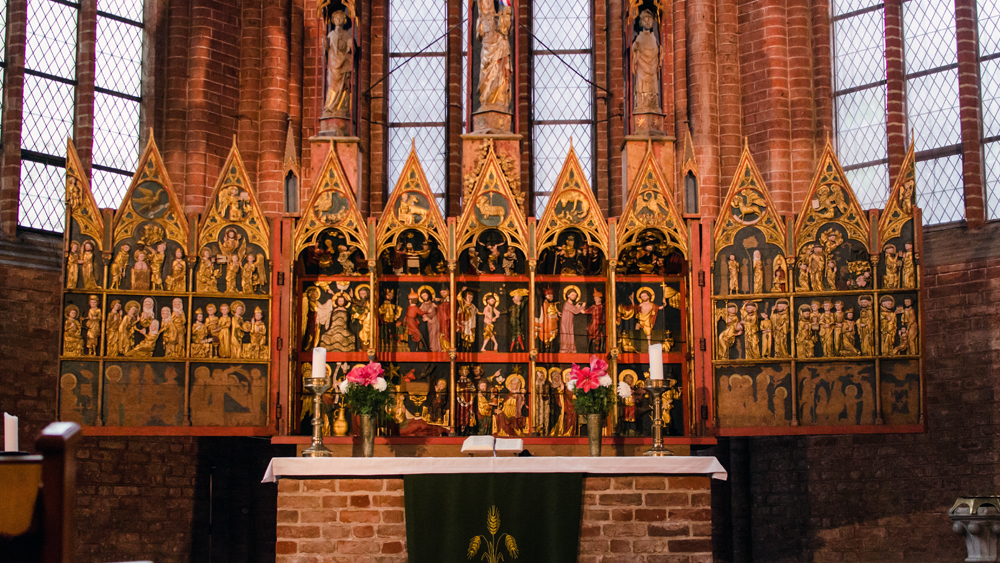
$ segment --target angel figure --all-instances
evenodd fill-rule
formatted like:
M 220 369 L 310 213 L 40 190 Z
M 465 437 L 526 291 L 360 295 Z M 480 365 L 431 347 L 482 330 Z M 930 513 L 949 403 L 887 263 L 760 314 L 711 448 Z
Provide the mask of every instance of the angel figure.
M 63 335 L 63 354 L 69 356 L 80 356 L 84 354 L 84 341 L 82 335 L 82 325 L 79 318 L 80 313 L 78 306 L 70 304 L 66 307 L 64 313 L 65 317 Z
M 127 243 L 122 245 L 116 254 L 110 266 L 110 289 L 120 289 L 123 279 L 124 281 L 125 271 L 128 265 L 130 251 L 130 247 Z
M 241 221 L 245 216 L 243 208 L 244 202 L 249 201 L 249 195 L 243 192 L 236 185 L 230 185 L 223 188 L 220 192 L 218 203 L 218 209 L 221 216 L 226 217 L 231 221 Z
M 95 289 L 99 287 L 95 276 L 95 246 L 93 242 L 89 240 L 83 243 L 80 258 L 80 276 L 82 279 L 84 289 Z
M 85 321 L 86 327 L 86 343 L 87 355 L 95 356 L 99 354 L 100 339 L 102 331 L 103 312 L 100 307 L 100 301 L 97 295 L 89 295 L 89 307 Z
M 187 269 L 182 250 L 179 248 L 175 250 L 175 259 L 171 262 L 170 273 L 166 279 L 166 287 L 167 291 L 178 292 L 183 292 L 186 288 L 186 277 Z
M 67 253 L 66 280 L 66 289 L 77 289 L 81 260 L 80 255 L 80 243 L 73 240 L 70 244 L 70 248 Z
M 840 186 L 833 184 L 823 184 L 818 189 L 812 203 L 813 208 L 818 215 L 826 219 L 833 219 L 838 210 L 841 214 L 848 212 L 848 207 L 843 190 Z
M 755 191 L 751 190 L 745 190 L 740 192 L 734 197 L 732 205 L 736 217 L 741 223 L 750 224 L 756 222 L 756 219 L 748 219 L 748 216 L 755 216 L 759 219 L 763 212 L 763 210 L 766 206 L 766 202 L 762 196 Z
M 338 255 L 337 260 L 343 270 L 342 275 L 346 275 L 350 276 L 357 275 L 352 258 L 351 257 L 354 251 L 354 249 L 344 245 L 337 245 Z
M 162 273 L 165 256 L 166 244 L 160 242 L 158 245 L 148 248 L 149 252 L 148 258 L 150 270 L 150 276 L 151 288 L 154 290 L 164 290 Z
M 217 279 L 222 275 L 220 269 L 215 266 L 210 247 L 206 247 L 202 249 L 196 276 L 196 291 L 199 293 L 218 293 Z
M 500 314 L 497 308 L 497 296 L 493 293 L 487 293 L 484 297 L 483 301 L 484 305 L 482 313 L 477 313 L 483 316 L 483 344 L 481 350 L 484 353 L 489 342 L 493 343 L 495 352 L 499 351 L 498 343 L 496 339 L 495 330 L 495 322 L 499 319 Z
M 266 275 L 264 271 L 264 258 L 263 254 L 256 254 L 249 253 L 246 258 L 246 261 L 242 267 L 242 288 L 244 294 L 255 294 L 264 282 Z
M 131 272 L 130 289 L 135 290 L 150 290 L 150 280 L 151 276 L 150 267 L 146 260 L 147 255 L 145 249 L 137 249 L 134 255 L 134 263 Z

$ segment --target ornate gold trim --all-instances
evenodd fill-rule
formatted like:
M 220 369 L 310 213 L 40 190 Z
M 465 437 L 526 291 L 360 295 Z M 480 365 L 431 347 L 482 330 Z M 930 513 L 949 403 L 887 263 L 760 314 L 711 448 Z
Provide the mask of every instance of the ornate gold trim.
M 576 228 L 584 234 L 587 244 L 594 245 L 606 251 L 609 234 L 607 221 L 601 213 L 591 188 L 588 184 L 574 149 L 571 145 L 558 179 L 537 228 L 536 251 L 539 257 L 546 248 L 556 245 L 558 234 L 567 228 Z M 562 210 L 557 209 L 562 204 Z
M 470 201 L 471 195 L 484 169 L 488 155 L 492 153 L 499 164 L 507 184 L 517 203 L 517 207 L 522 213 L 526 213 L 525 200 L 525 194 L 520 185 L 518 169 L 518 162 L 508 156 L 496 154 L 493 138 L 486 138 L 484 142 L 479 146 L 472 172 L 464 176 L 463 185 L 463 205 Z
M 820 230 L 825 224 L 834 223 L 842 225 L 847 231 L 849 237 L 862 244 L 870 252 L 869 243 L 870 225 L 849 183 L 837 158 L 830 140 L 828 139 L 823 151 L 807 196 L 803 202 L 803 206 L 795 225 L 796 256 L 800 255 L 803 247 L 815 243 Z
M 911 142 L 885 208 L 879 219 L 879 243 L 884 246 L 889 240 L 900 236 L 905 223 L 913 219 L 913 212 L 915 205 L 915 159 L 914 144 L 912 140 Z
M 177 243 L 185 254 L 189 253 L 188 245 L 189 239 L 187 222 L 181 206 L 173 189 L 162 158 L 151 133 L 149 140 L 140 160 L 129 189 L 122 201 L 120 208 L 115 215 L 112 240 L 112 248 L 116 246 L 120 241 L 139 236 L 134 233 L 136 226 L 146 221 L 153 221 L 165 229 L 167 238 Z M 141 184 L 151 182 L 162 186 L 167 195 L 167 202 L 149 199 L 158 196 L 148 188 L 141 188 Z M 140 192 L 138 197 L 134 194 L 137 190 Z M 146 215 L 141 212 L 145 209 Z
M 430 235 L 436 240 L 442 255 L 447 257 L 450 244 L 447 228 L 435 196 L 431 190 L 414 146 L 411 142 L 411 150 L 395 187 L 390 194 L 377 226 L 376 247 L 381 250 L 395 245 L 396 238 L 406 230 L 414 229 Z M 420 204 L 418 197 L 424 199 L 424 203 Z
M 619 257 L 628 246 L 636 243 L 639 236 L 644 230 L 651 228 L 660 230 L 666 237 L 668 241 L 681 251 L 685 258 L 689 257 L 687 230 L 673 200 L 674 196 L 668 182 L 664 178 L 653 155 L 651 145 L 648 143 L 646 152 L 639 166 L 635 180 L 629 191 L 630 195 L 622 215 L 617 223 L 617 242 L 616 246 Z
M 268 224 L 261 210 L 234 139 L 233 144 L 207 205 L 204 216 L 199 226 L 198 250 L 211 243 L 218 242 L 218 235 L 226 227 L 232 225 L 241 226 L 246 232 L 250 242 L 262 248 L 266 258 L 270 258 L 270 232 Z M 232 188 L 236 188 L 236 193 L 229 192 Z M 243 199 L 243 193 L 247 194 L 247 199 Z
M 524 253 L 525 259 L 529 258 L 527 243 L 527 226 L 509 184 L 501 162 L 495 152 L 491 141 L 487 141 L 487 151 L 478 175 L 471 182 L 468 176 L 465 181 L 464 211 L 458 223 L 455 256 L 459 257 L 464 250 L 475 246 L 479 233 L 494 227 L 503 233 L 509 245 L 519 249 Z
M 348 243 L 361 251 L 365 259 L 369 259 L 368 231 L 367 224 L 361 215 L 342 166 L 336 153 L 335 145 L 331 144 L 329 153 L 317 179 L 312 195 L 295 230 L 293 247 L 294 251 L 293 258 L 297 260 L 302 251 L 307 247 L 316 243 L 316 238 L 324 229 L 332 228 L 341 232 Z M 335 197 L 345 201 L 337 201 Z
M 104 242 L 104 221 L 93 195 L 89 181 L 84 173 L 78 154 L 71 139 L 67 139 L 66 183 L 65 187 L 67 215 L 71 221 L 75 221 L 81 234 L 92 238 L 96 244 L 97 250 L 102 251 Z
M 786 242 L 786 235 L 783 222 L 776 212 L 767 187 L 745 142 L 743 151 L 727 195 L 720 209 L 720 215 L 713 234 L 715 257 L 726 247 L 734 243 L 736 234 L 743 228 L 753 226 L 759 229 L 764 235 L 767 243 L 773 243 L 784 250 Z

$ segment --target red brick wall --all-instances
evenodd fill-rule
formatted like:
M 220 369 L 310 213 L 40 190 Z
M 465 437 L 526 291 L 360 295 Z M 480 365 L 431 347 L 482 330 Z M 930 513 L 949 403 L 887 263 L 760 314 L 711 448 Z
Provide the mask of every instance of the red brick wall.
M 653 562 L 670 561 L 697 563 L 712 561 L 710 490 L 708 477 L 639 476 L 635 477 L 586 477 L 579 559 L 581 563 Z M 344 561 L 406 561 L 406 538 L 402 479 L 281 480 L 278 485 L 277 563 L 317 563 L 331 557 L 343 557 Z

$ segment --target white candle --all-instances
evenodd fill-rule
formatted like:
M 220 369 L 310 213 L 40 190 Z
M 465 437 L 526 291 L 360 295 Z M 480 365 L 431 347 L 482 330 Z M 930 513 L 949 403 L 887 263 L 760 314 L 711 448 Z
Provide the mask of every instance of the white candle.
M 4 451 L 12 452 L 15 451 L 19 451 L 18 444 L 18 417 L 10 415 L 5 412 L 4 415 Z
M 663 380 L 663 367 L 662 344 L 657 343 L 649 346 L 649 371 L 651 380 Z
M 325 348 L 319 347 L 313 349 L 312 364 L 312 377 L 321 379 L 326 377 L 326 358 L 327 352 Z

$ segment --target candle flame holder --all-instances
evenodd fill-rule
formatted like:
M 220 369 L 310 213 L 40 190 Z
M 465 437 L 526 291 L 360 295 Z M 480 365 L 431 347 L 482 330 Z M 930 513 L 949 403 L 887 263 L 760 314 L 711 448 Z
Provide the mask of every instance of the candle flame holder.
M 301 457 L 333 457 L 333 452 L 324 446 L 322 440 L 321 406 L 322 402 L 322 395 L 332 388 L 331 377 L 319 378 L 308 377 L 304 379 L 304 388 L 313 393 L 313 412 L 311 445 L 301 453 Z
M 646 390 L 653 396 L 654 402 L 654 418 L 652 430 L 653 438 L 653 447 L 642 455 L 648 456 L 674 456 L 672 451 L 664 447 L 663 440 L 662 399 L 662 395 L 667 389 L 663 379 L 652 379 L 647 381 Z

